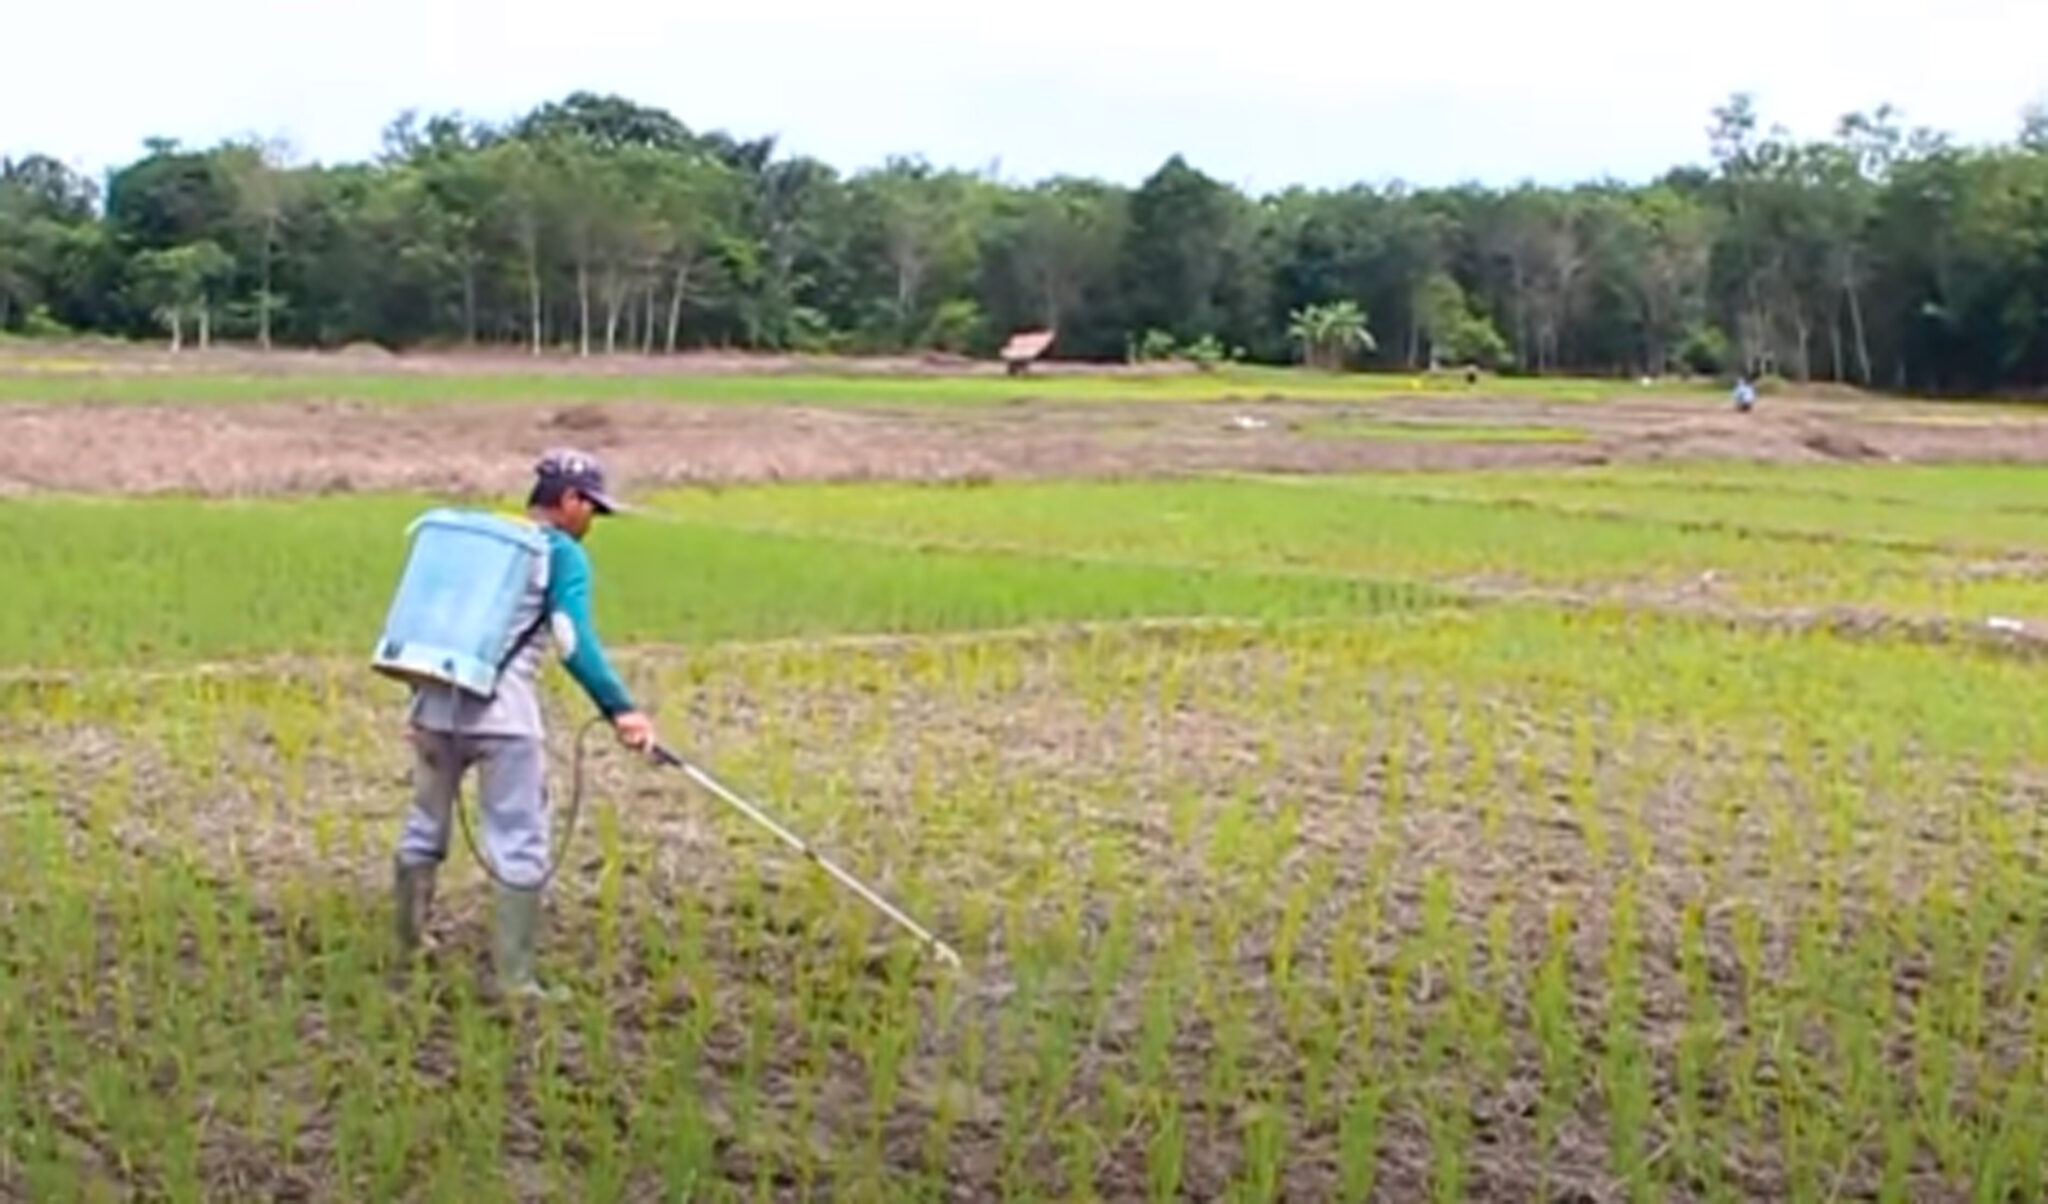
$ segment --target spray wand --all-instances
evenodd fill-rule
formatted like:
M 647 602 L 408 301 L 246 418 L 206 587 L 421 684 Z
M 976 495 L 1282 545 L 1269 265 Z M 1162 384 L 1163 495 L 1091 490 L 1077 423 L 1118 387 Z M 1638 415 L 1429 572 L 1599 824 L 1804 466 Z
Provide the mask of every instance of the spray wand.
M 649 753 L 657 763 L 679 770 L 700 786 L 752 819 L 872 905 L 895 923 L 915 935 L 945 964 L 958 969 L 962 961 L 954 950 L 873 890 L 817 852 L 814 847 L 782 826 L 754 805 L 725 786 L 704 770 L 658 743 Z

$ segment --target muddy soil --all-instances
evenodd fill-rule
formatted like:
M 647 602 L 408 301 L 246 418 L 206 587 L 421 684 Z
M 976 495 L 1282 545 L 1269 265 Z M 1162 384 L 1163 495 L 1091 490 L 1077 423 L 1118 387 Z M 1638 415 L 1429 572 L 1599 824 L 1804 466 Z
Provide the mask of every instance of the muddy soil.
M 1734 460 L 1771 463 L 1989 461 L 2048 462 L 2048 421 L 1947 419 L 1918 408 L 1783 400 L 1745 416 L 1695 398 L 1643 398 L 1595 405 L 1514 399 L 1416 397 L 1347 404 L 1276 400 L 1208 403 L 1065 404 L 1030 402 L 984 407 L 849 408 L 720 406 L 644 403 L 562 406 L 498 403 L 397 406 L 328 402 L 236 405 L 0 406 L 0 495 L 43 491 L 231 495 L 418 489 L 455 492 L 516 490 L 534 453 L 550 445 L 575 444 L 605 456 L 625 489 L 663 484 L 1144 476 L 1218 470 L 1309 473 L 1527 467 L 1680 460 Z M 1558 427 L 1580 433 L 1576 441 L 1488 441 L 1472 433 L 1483 425 Z M 1458 427 L 1422 438 L 1388 434 L 1389 424 Z

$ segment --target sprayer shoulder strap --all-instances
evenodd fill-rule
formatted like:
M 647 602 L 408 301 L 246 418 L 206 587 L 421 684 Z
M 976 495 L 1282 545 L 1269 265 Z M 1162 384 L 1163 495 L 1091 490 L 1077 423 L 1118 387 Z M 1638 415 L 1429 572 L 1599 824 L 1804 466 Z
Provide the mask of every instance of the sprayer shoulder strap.
M 553 585 L 551 567 L 552 545 L 542 550 L 542 598 L 534 618 L 520 632 L 502 656 L 497 666 L 497 672 L 502 675 L 538 633 L 548 624 L 550 615 L 549 595 Z M 531 527 L 540 526 L 524 515 L 506 515 L 512 520 Z
M 533 620 L 525 626 L 501 658 L 496 670 L 501 674 L 507 670 L 514 661 L 548 621 L 548 613 L 544 605 Z

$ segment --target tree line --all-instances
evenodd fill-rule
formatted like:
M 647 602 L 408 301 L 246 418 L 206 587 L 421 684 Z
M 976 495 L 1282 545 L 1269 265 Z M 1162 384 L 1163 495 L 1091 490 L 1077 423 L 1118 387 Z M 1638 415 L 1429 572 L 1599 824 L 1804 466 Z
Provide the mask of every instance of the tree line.
M 499 124 L 456 114 L 398 116 L 370 162 L 300 166 L 278 145 L 245 138 L 198 149 L 161 137 L 99 183 L 45 154 L 0 160 L 0 331 L 163 337 L 179 348 L 227 337 L 267 347 L 373 342 L 396 348 L 486 344 L 582 354 L 667 353 L 707 346 L 858 353 L 927 350 L 987 354 L 1020 328 L 1055 329 L 1054 356 L 1095 359 L 1167 357 L 1603 375 L 1742 372 L 1938 393 L 2036 390 L 2048 381 L 2048 111 L 2030 110 L 2010 143 L 1974 147 L 1905 123 L 1890 106 L 1846 115 L 1827 139 L 1794 139 L 1737 93 L 1709 114 L 1706 160 L 1639 184 L 1303 188 L 1252 197 L 1174 155 L 1134 187 L 1064 175 L 1024 185 L 902 157 L 851 174 L 763 139 L 692 129 L 668 112 L 616 96 L 577 92 Z

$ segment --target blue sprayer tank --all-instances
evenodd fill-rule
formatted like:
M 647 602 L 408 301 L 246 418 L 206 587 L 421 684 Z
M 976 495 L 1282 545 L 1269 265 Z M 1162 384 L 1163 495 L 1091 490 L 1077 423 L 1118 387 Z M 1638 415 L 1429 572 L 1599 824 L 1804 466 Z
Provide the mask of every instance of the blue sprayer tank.
M 371 661 L 372 670 L 410 685 L 454 687 L 488 699 L 495 691 L 497 680 L 521 632 L 514 627 L 522 600 L 530 585 L 545 583 L 549 548 L 544 532 L 536 524 L 483 511 L 437 508 L 420 515 L 407 529 L 411 548 Z

